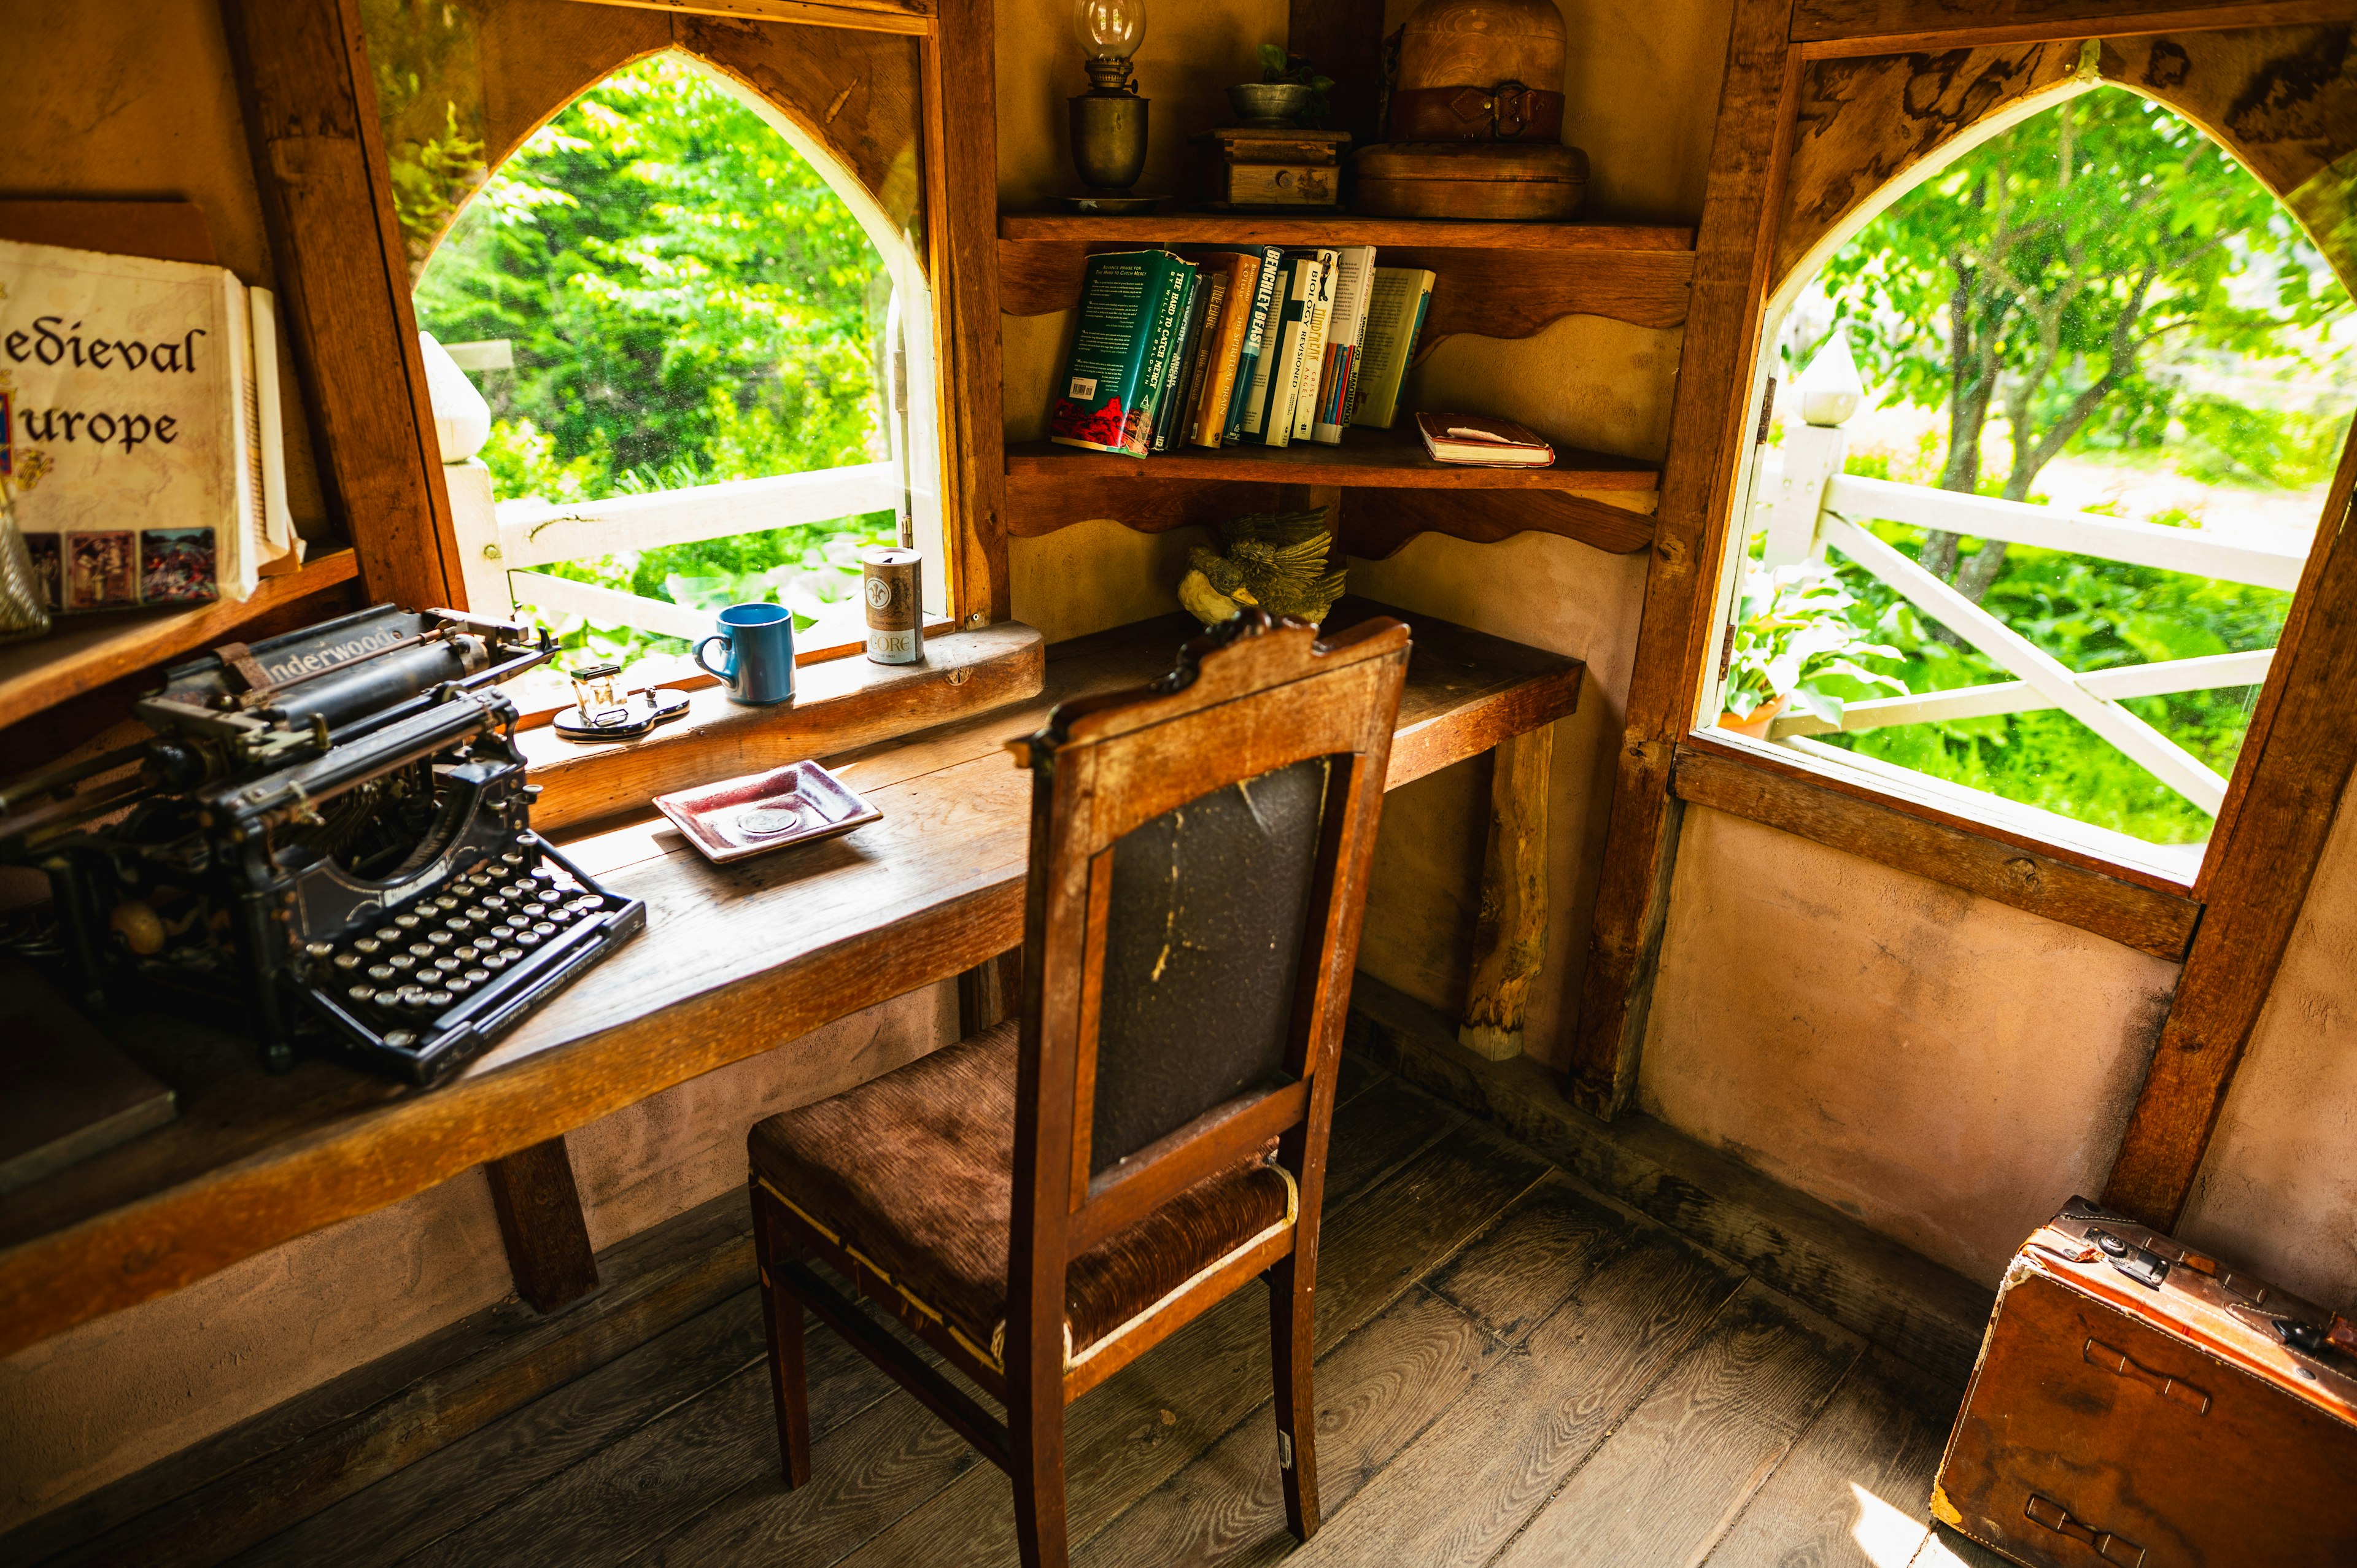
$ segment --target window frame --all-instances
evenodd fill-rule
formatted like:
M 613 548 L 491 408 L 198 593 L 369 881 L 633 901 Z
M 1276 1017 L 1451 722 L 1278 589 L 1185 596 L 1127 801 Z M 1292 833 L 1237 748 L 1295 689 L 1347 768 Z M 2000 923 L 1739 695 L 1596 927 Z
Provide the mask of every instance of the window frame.
M 2345 19 L 2345 7 L 2250 0 L 2130 12 L 2088 0 L 1737 0 L 1661 504 L 1567 1090 L 1582 1107 L 1609 1118 L 1632 1099 L 1684 802 L 1733 811 L 1907 871 L 2115 938 L 2135 907 L 2190 917 L 2180 979 L 2105 1199 L 2164 1229 L 2180 1208 L 2310 882 L 2357 751 L 2357 725 L 2335 711 L 2330 684 L 2357 677 L 2357 543 L 2343 528 L 2357 472 L 2357 431 L 2352 432 L 2200 873 L 2189 882 L 1842 777 L 1841 771 L 1702 725 L 1737 556 L 1733 519 L 1745 514 L 1766 376 L 1761 349 L 1806 66 L 1818 59 Z M 2095 899 L 2093 911 L 2050 894 L 2062 882 Z

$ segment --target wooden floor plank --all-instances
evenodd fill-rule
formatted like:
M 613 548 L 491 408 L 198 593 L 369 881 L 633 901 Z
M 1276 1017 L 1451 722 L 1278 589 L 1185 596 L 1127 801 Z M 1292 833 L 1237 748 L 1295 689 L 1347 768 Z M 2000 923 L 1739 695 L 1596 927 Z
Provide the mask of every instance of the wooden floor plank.
M 1265 1296 L 1251 1285 L 1085 1396 L 1067 1412 L 1068 1509 L 1073 1542 L 1082 1542 L 1259 1408 L 1271 1396 Z M 1490 1134 L 1461 1126 L 1355 1199 L 1331 1208 L 1321 1249 L 1316 1331 L 1321 1353 L 1379 1312 L 1419 1277 L 1437 1266 L 1545 1173 L 1541 1161 Z M 1015 1562 L 1013 1511 L 1006 1479 L 994 1472 L 971 1474 L 863 1547 L 846 1568 L 969 1568 Z M 1387 1100 L 1380 1084 L 1348 1109 L 1372 1117 L 1409 1114 L 1410 1106 Z M 1365 1135 L 1338 1119 L 1337 1162 L 1354 1157 Z M 825 1465 L 823 1444 L 816 1444 L 813 1463 Z
M 766 1359 L 756 1359 L 724 1381 L 554 1476 L 497 1511 L 402 1560 L 443 1568 L 618 1563 L 666 1540 L 755 1478 L 769 1476 L 779 1461 Z M 914 1404 L 896 1405 L 879 1396 L 826 1435 L 835 1477 L 827 1494 L 837 1498 L 897 1489 L 914 1501 L 959 1475 L 975 1457 L 960 1438 L 918 1419 Z M 881 1397 L 891 1385 L 864 1361 L 851 1374 Z
M 1864 1348 L 1855 1336 L 1747 1281 L 1625 1420 L 1496 1560 L 1496 1568 L 1556 1568 L 1567 1563 L 1611 1563 L 1616 1568 L 1684 1565 L 1702 1561 L 1824 1403 Z
M 1387 1562 L 1404 1564 L 1485 1563 L 1592 1454 L 1743 1283 L 1736 1271 L 1667 1233 L 1648 1226 L 1600 1262 L 1591 1275 L 1471 1392 L 1366 1487 L 1346 1509 L 1330 1506 L 1327 1528 L 1291 1560 L 1304 1568 Z
M 1878 1348 L 1860 1359 L 1708 1560 L 1711 1568 L 1830 1568 L 1836 1564 L 1892 1568 L 1914 1559 L 1929 1530 L 1929 1492 L 1963 1391 Z
M 1552 1313 L 1601 1259 L 1626 1244 L 1643 1222 L 1626 1211 L 1617 1212 L 1555 1171 L 1503 1210 L 1496 1224 L 1434 1274 L 1428 1284 L 1509 1344 L 1520 1342 L 1537 1322 Z
M 1498 1340 L 1457 1307 L 1419 1286 L 1318 1360 L 1317 1441 L 1325 1508 L 1339 1508 L 1375 1472 L 1473 1387 L 1482 1372 L 1505 1352 Z M 1265 1405 L 1089 1542 L 1076 1558 L 1081 1568 L 1211 1568 L 1273 1551 L 1281 1555 L 1295 1543 L 1287 1530 L 1273 1419 Z

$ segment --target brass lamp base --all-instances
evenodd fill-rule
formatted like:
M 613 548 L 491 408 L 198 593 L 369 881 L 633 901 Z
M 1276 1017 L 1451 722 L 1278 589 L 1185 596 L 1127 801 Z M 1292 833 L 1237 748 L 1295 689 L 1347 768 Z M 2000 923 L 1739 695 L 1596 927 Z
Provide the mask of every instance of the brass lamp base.
M 1127 195 L 1144 171 L 1147 145 L 1148 101 L 1125 91 L 1107 91 L 1101 88 L 1068 100 L 1073 162 L 1083 185 L 1092 193 L 1112 196 Z

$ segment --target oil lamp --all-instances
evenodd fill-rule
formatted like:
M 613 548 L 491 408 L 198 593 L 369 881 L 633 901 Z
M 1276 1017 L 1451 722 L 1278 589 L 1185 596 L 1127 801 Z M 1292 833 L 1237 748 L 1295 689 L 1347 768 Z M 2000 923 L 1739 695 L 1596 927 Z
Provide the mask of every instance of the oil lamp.
M 1146 151 L 1148 102 L 1131 91 L 1132 58 L 1143 38 L 1146 24 L 1146 0 L 1078 0 L 1074 13 L 1075 28 L 1084 50 L 1092 91 L 1069 100 L 1071 137 L 1076 168 L 1088 190 L 1102 196 L 1125 196 L 1142 174 Z

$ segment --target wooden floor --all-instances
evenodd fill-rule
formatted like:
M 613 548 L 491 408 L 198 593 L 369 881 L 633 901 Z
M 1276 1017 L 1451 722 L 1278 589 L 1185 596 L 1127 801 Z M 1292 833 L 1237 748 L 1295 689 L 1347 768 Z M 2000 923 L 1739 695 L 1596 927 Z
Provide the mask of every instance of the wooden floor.
M 1318 1441 L 1326 1527 L 1306 1548 L 1285 1532 L 1275 1463 L 1264 1294 L 1253 1285 L 1077 1402 L 1068 1413 L 1071 1509 L 1077 1563 L 1530 1564 L 1940 1564 L 1996 1561 L 1924 1522 L 1929 1485 L 1960 1394 L 1396 1079 L 1353 1063 L 1336 1124 L 1318 1296 Z M 1007 1480 L 823 1327 L 811 1326 L 815 1483 L 791 1494 L 780 1480 L 755 1291 L 744 1292 L 251 1549 L 235 1561 L 258 1564 L 857 1564 L 860 1568 L 984 1567 L 1016 1562 Z

